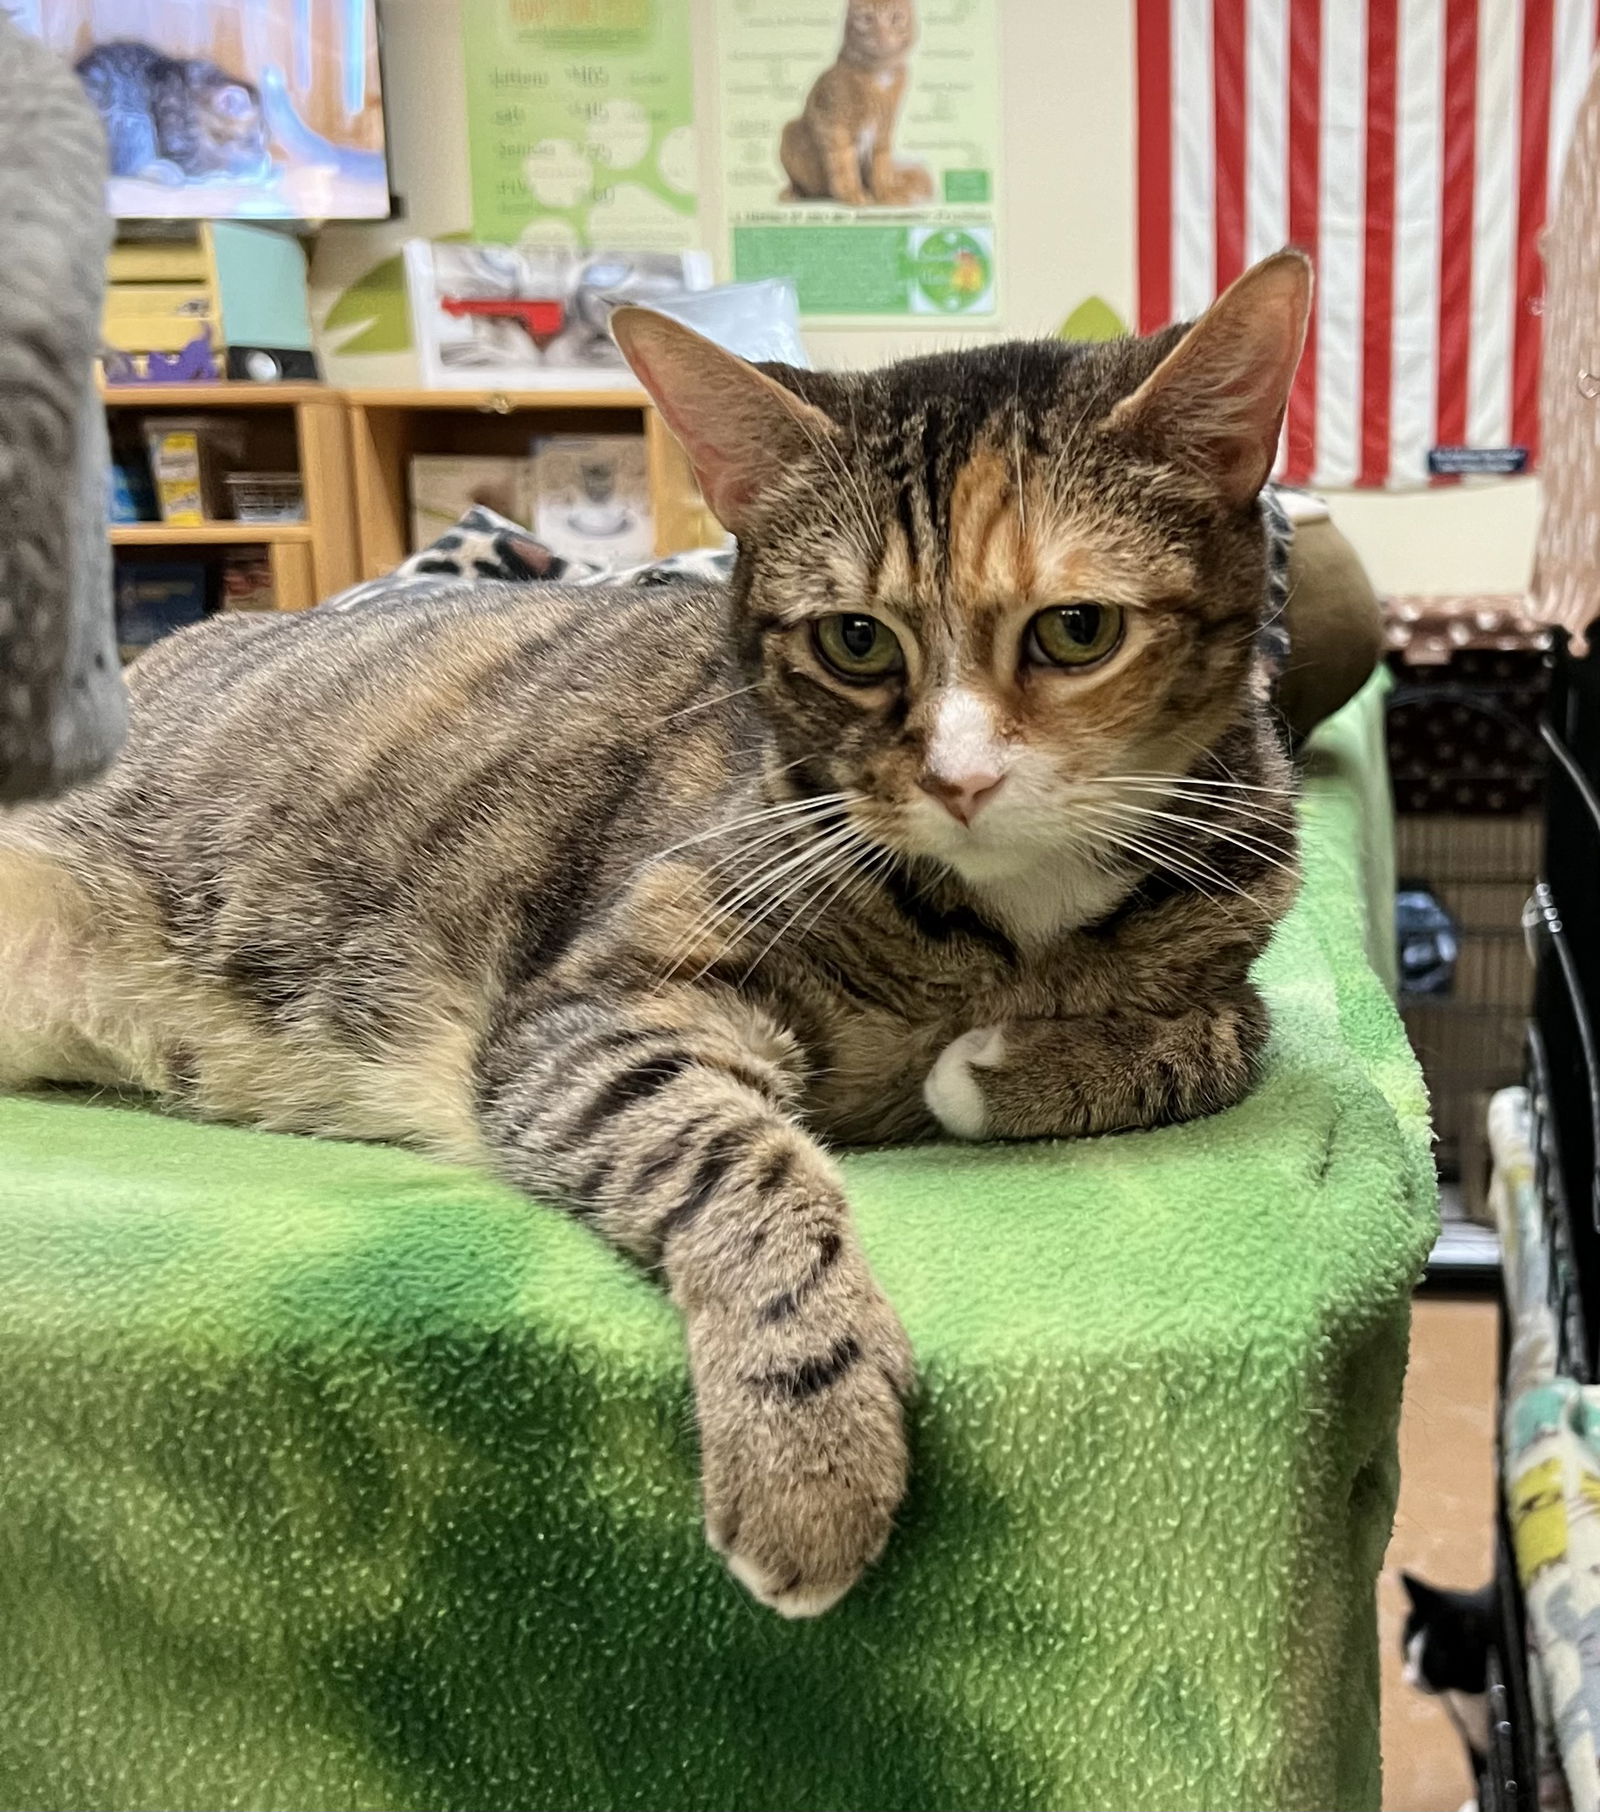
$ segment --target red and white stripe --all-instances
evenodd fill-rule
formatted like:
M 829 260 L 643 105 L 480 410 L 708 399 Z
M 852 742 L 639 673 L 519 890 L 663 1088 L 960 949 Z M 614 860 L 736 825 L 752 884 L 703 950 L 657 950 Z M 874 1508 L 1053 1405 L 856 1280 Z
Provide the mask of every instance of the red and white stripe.
M 1537 246 L 1596 49 L 1600 0 L 1137 0 L 1139 322 L 1143 330 L 1196 313 L 1248 263 L 1286 241 L 1314 252 L 1319 280 L 1316 317 L 1290 404 L 1279 470 L 1287 480 L 1333 487 L 1425 484 L 1433 447 L 1524 448 L 1536 454 L 1542 272 Z

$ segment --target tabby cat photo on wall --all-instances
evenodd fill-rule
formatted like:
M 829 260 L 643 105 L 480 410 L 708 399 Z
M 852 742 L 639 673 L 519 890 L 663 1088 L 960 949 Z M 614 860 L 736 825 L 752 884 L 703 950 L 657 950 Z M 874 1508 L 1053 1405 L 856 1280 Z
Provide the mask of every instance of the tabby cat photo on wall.
M 864 375 L 752 366 L 646 308 L 618 312 L 616 338 L 691 458 L 707 502 L 739 541 L 732 581 L 625 589 L 478 582 L 359 610 L 221 617 L 167 639 L 132 667 L 133 730 L 107 777 L 53 805 L 0 818 L 0 1087 L 71 1083 L 149 1090 L 179 1112 L 309 1134 L 402 1141 L 497 1173 L 659 1275 L 684 1317 L 709 1540 L 751 1594 L 788 1617 L 826 1611 L 883 1551 L 907 1482 L 912 1350 L 859 1244 L 830 1147 L 855 1141 L 1044 1139 L 1154 1126 L 1226 1109 L 1252 1087 L 1269 1027 L 1250 969 L 1296 892 L 1294 799 L 1262 656 L 1269 551 L 1261 502 L 1308 316 L 1310 266 L 1284 252 L 1247 271 L 1195 325 L 1099 344 L 1011 343 L 913 358 Z
M 783 127 L 779 159 L 791 185 L 780 198 L 787 201 L 823 200 L 850 206 L 909 206 L 930 199 L 933 187 L 928 171 L 921 165 L 894 161 L 893 138 L 908 77 L 908 61 L 918 33 L 914 0 L 848 0 L 839 55 L 812 85 L 800 116 Z

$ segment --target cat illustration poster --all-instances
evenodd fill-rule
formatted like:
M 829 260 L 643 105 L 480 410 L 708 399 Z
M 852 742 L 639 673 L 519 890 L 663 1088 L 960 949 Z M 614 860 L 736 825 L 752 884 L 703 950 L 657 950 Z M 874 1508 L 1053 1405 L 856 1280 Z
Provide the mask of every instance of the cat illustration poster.
M 72 63 L 107 129 L 109 209 L 119 217 L 350 219 L 386 217 L 389 205 L 374 0 L 5 0 L 10 16 Z
M 738 280 L 783 276 L 795 282 L 804 317 L 839 321 L 993 316 L 996 306 L 995 228 L 999 141 L 996 2 L 989 0 L 718 0 L 718 45 L 725 196 L 732 270 Z

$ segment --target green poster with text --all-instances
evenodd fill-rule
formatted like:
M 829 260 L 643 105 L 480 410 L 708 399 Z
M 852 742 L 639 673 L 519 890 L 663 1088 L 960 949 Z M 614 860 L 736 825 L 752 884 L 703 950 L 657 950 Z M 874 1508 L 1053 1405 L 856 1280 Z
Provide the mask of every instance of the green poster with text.
M 473 232 L 477 240 L 672 252 L 698 245 L 689 0 L 463 0 Z
M 991 318 L 996 312 L 996 227 L 1000 129 L 996 0 L 717 0 L 722 182 L 732 275 L 740 280 L 786 275 L 795 283 L 803 316 L 880 324 L 884 318 Z

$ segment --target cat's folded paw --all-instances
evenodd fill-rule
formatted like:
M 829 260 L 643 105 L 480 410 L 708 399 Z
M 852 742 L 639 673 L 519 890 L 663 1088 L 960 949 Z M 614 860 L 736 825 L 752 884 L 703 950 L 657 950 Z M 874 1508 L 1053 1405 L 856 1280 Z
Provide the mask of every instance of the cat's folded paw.
M 884 1551 L 906 1483 L 908 1459 L 901 1404 L 912 1377 L 909 1345 L 892 1310 L 879 1297 L 868 1320 L 815 1342 L 808 1336 L 785 1358 L 742 1363 L 731 1375 L 697 1367 L 706 1535 L 733 1575 L 759 1602 L 790 1619 L 819 1616 L 838 1602 Z
M 1005 1059 L 1005 1039 L 1002 1027 L 990 1026 L 967 1031 L 950 1042 L 938 1056 L 924 1083 L 923 1094 L 925 1105 L 948 1134 L 966 1140 L 981 1140 L 988 1135 L 990 1118 L 980 1084 L 973 1070 L 998 1067 Z

